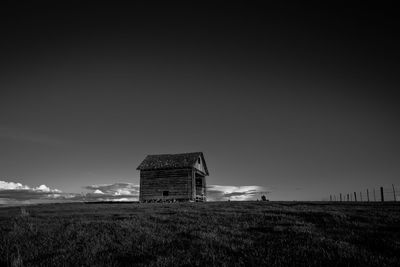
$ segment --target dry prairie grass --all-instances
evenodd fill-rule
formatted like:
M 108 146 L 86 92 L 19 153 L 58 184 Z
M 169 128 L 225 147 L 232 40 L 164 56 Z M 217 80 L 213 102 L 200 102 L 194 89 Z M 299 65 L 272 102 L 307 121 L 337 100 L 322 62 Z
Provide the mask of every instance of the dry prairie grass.
M 25 207 L 23 213 L 19 207 L 0 208 L 0 266 L 50 266 L 58 265 L 103 266 L 124 266 L 128 265 L 143 266 L 280 266 L 400 266 L 400 205 L 393 203 L 308 203 L 294 202 L 290 203 L 268 202 L 215 202 L 211 203 L 141 204 L 136 203 L 52 204 Z

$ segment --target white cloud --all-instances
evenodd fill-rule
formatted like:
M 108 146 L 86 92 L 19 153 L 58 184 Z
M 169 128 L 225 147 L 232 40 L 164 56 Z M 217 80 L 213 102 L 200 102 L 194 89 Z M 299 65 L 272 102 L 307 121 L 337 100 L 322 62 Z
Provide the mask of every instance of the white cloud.
M 139 197 L 139 185 L 134 184 L 130 183 L 116 183 L 112 184 L 105 184 L 91 185 L 84 187 L 84 188 L 90 191 L 81 197 L 85 201 L 138 201 Z
M 61 201 L 68 198 L 69 194 L 66 194 L 61 191 L 57 189 L 52 189 L 47 186 L 43 184 L 39 186 L 35 187 L 31 187 L 17 182 L 0 181 L 0 199 L 2 199 L 1 204 L 5 204 L 9 205 L 16 204 L 26 204 L 37 203 Z
M 22 185 L 21 183 L 9 182 L 4 181 L 0 181 L 0 190 L 20 190 L 35 191 L 39 192 L 58 193 L 62 193 L 60 190 L 56 189 L 52 189 L 45 185 L 44 184 L 37 187 L 32 188 L 26 185 Z
M 254 200 L 259 199 L 262 195 L 266 195 L 271 192 L 268 188 L 260 186 L 236 186 L 214 185 L 209 185 L 207 188 L 207 199 L 211 201 L 223 201 L 230 200 L 237 201 Z
M 8 182 L 4 181 L 0 181 L 0 190 L 19 190 L 30 189 L 29 186 L 23 185 L 20 183 Z
M 92 185 L 84 187 L 86 189 L 90 191 L 90 193 L 94 193 L 98 190 L 107 195 L 114 196 L 133 196 L 138 197 L 139 191 L 139 185 L 130 183 L 116 183 L 112 184 L 106 184 Z
M 121 202 L 126 201 L 137 201 L 139 197 L 139 185 L 128 183 L 102 184 L 98 185 L 91 185 L 84 188 L 90 191 L 86 193 L 64 193 L 57 189 L 53 189 L 43 184 L 36 187 L 31 187 L 20 183 L 12 182 L 0 181 L 0 205 L 15 205 L 41 203 L 58 202 L 70 201 L 74 202 L 79 201 L 89 202 L 106 201 L 117 201 Z
M 50 188 L 45 185 L 40 185 L 40 186 L 35 188 L 35 190 L 45 192 L 50 192 Z
M 109 201 L 122 202 L 136 201 L 139 199 L 135 197 L 131 198 L 126 198 L 126 197 L 124 198 L 117 198 L 105 199 L 105 201 Z

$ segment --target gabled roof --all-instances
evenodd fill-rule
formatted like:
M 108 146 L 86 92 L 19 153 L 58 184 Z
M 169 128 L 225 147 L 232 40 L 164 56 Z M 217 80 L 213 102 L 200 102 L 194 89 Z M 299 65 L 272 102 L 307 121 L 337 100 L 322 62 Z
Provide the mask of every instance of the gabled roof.
M 137 168 L 137 170 L 152 170 L 163 169 L 186 168 L 192 168 L 196 162 L 199 157 L 201 156 L 206 175 L 209 175 L 207 167 L 205 162 L 203 152 L 194 152 L 192 153 L 170 154 L 152 155 L 148 155 Z

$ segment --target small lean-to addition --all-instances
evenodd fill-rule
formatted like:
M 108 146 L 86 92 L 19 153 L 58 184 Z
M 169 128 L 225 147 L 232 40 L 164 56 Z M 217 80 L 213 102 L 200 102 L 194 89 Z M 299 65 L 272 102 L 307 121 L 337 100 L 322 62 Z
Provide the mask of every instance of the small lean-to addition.
M 161 202 L 184 201 L 192 201 L 203 202 L 207 200 L 206 182 L 206 178 L 209 174 L 205 160 L 202 152 L 195 152 L 193 153 L 172 154 L 148 155 L 137 168 L 140 172 L 140 194 L 139 198 L 140 202 Z

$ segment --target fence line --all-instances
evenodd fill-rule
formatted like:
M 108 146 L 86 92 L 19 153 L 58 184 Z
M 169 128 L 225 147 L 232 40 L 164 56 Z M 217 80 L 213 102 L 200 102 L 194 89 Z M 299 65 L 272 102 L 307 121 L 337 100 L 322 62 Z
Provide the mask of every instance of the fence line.
M 330 201 L 346 202 L 382 202 L 393 201 L 395 202 L 400 201 L 400 187 L 396 187 L 393 183 L 390 188 L 386 187 L 373 188 L 369 188 L 356 192 L 352 192 L 344 193 L 342 192 L 330 195 Z

